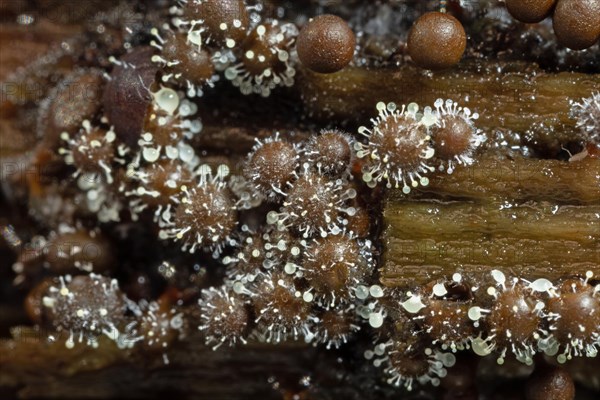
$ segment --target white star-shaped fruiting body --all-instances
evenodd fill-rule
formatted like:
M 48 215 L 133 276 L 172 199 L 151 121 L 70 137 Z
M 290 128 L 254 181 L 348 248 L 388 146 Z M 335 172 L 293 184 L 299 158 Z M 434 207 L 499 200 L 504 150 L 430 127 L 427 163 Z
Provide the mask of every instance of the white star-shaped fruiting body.
M 234 292 L 230 292 L 228 287 L 212 288 L 202 290 L 202 295 L 199 301 L 201 322 L 198 329 L 204 332 L 206 344 L 212 346 L 214 351 L 224 344 L 231 346 L 239 344 L 247 344 L 246 337 L 249 326 L 249 314 L 247 306 L 247 301 Z
M 191 98 L 203 96 L 205 87 L 213 88 L 219 77 L 215 72 L 215 62 L 214 57 L 207 51 L 201 48 L 197 43 L 190 41 L 193 36 L 173 31 L 169 29 L 165 29 L 162 36 L 157 28 L 152 28 L 151 33 L 155 39 L 151 41 L 151 45 L 160 51 L 152 57 L 152 61 L 162 67 L 162 72 L 161 81 L 164 83 L 174 83 L 186 88 L 187 95 Z
M 469 108 L 461 107 L 457 103 L 450 99 L 444 101 L 438 98 L 434 104 L 435 108 L 434 115 L 435 122 L 431 129 L 431 135 L 432 141 L 435 152 L 435 159 L 438 165 L 439 171 L 446 171 L 449 175 L 454 171 L 457 165 L 471 165 L 474 161 L 473 157 L 476 150 L 486 139 L 481 130 L 476 128 L 473 121 L 477 120 L 479 117 L 478 113 L 472 113 Z M 425 115 L 431 112 L 429 108 L 426 108 Z
M 357 210 L 348 203 L 357 197 L 357 191 L 344 179 L 331 179 L 325 176 L 312 172 L 309 163 L 304 163 L 302 174 L 296 174 L 296 178 L 292 181 L 287 183 L 287 187 L 283 190 L 284 200 L 281 208 L 268 213 L 267 222 L 277 227 L 278 230 L 292 229 L 298 232 L 303 238 L 322 237 L 341 234 L 348 223 L 348 217 L 353 217 Z
M 243 0 L 179 0 L 176 5 L 169 9 L 172 16 L 172 23 L 175 28 L 187 35 L 187 41 L 201 48 L 210 47 L 232 49 L 238 46 L 246 38 L 249 22 L 248 8 Z
M 276 134 L 263 140 L 255 139 L 256 143 L 253 147 L 248 157 L 244 167 L 244 176 L 254 186 L 254 190 L 265 196 L 268 201 L 275 201 L 285 196 L 285 188 L 298 177 L 297 171 L 300 159 L 298 146 L 281 139 L 278 132 Z
M 307 301 L 314 301 L 321 307 L 327 310 L 333 309 L 339 306 L 346 306 L 354 301 L 356 289 L 360 286 L 364 286 L 367 278 L 373 272 L 373 261 L 371 243 L 353 239 L 344 235 L 323 237 L 308 242 L 305 247 L 301 263 L 298 267 L 301 277 L 306 280 L 308 286 L 303 295 Z M 383 294 L 382 290 L 379 292 L 373 288 L 373 294 Z
M 116 134 L 111 128 L 105 129 L 92 125 L 89 120 L 84 120 L 80 130 L 74 137 L 70 136 L 67 132 L 63 132 L 60 137 L 67 145 L 67 147 L 59 149 L 59 154 L 63 155 L 66 164 L 75 166 L 77 169 L 73 176 L 77 177 L 84 173 L 102 175 L 108 184 L 112 184 L 114 179 L 113 174 L 113 163 L 124 163 L 122 157 L 128 152 L 123 145 L 118 145 Z
M 360 326 L 356 318 L 356 314 L 354 310 L 354 306 L 351 304 L 346 307 L 328 310 L 319 316 L 319 322 L 315 330 L 314 345 L 324 344 L 327 349 L 333 348 L 338 349 L 348 342 L 353 335 L 360 330 Z
M 545 316 L 549 321 L 549 331 L 547 336 L 539 340 L 538 347 L 548 355 L 553 356 L 558 354 L 557 361 L 563 363 L 572 358 L 581 356 L 596 357 L 600 346 L 600 284 L 592 286 L 589 281 L 594 275 L 592 271 L 587 271 L 584 279 L 575 278 L 565 280 L 554 290 L 554 295 L 547 300 L 547 312 Z
M 251 31 L 241 46 L 241 53 L 237 58 L 234 64 L 225 69 L 224 75 L 227 80 L 231 81 L 234 86 L 238 87 L 242 93 L 247 95 L 253 93 L 259 94 L 264 97 L 268 97 L 273 89 L 280 86 L 289 87 L 293 85 L 296 72 L 291 58 L 291 52 L 299 31 L 294 24 L 286 23 L 281 24 L 278 20 L 273 21 L 259 25 Z
M 356 155 L 354 149 L 355 140 L 351 135 L 336 129 L 323 130 L 319 135 L 312 135 L 305 145 L 301 150 L 303 156 L 315 171 L 323 175 L 347 179 L 352 179 L 351 169 L 355 161 Z
M 389 384 L 398 387 L 404 387 L 407 391 L 412 391 L 414 384 L 430 384 L 437 387 L 440 383 L 440 379 L 447 375 L 447 368 L 453 367 L 456 362 L 456 357 L 451 353 L 445 353 L 435 349 L 427 348 L 420 351 L 409 346 L 406 348 L 392 339 L 386 342 L 382 342 L 375 345 L 373 349 L 365 351 L 364 356 L 367 360 L 373 360 L 372 362 L 375 367 L 383 367 Z
M 179 203 L 172 212 L 169 207 L 160 214 L 159 226 L 162 228 L 159 232 L 159 239 L 172 239 L 182 244 L 182 250 L 193 253 L 199 248 L 212 250 L 214 258 L 218 257 L 226 244 L 234 244 L 231 235 L 237 224 L 237 211 L 234 198 L 227 188 L 225 179 L 229 174 L 229 167 L 221 165 L 217 168 L 217 172 L 214 176 L 209 165 L 201 165 L 196 172 L 199 178 L 197 183 L 190 187 L 184 185 L 180 189 L 180 198 Z
M 455 273 L 451 280 L 442 280 L 428 286 L 417 293 L 407 292 L 408 299 L 401 304 L 402 308 L 408 313 L 413 315 L 411 319 L 421 326 L 433 345 L 440 346 L 443 351 L 448 350 L 455 352 L 469 348 L 469 341 L 475 334 L 474 326 L 469 318 L 469 310 L 474 304 L 473 292 L 460 273 Z
M 154 221 L 158 223 L 163 213 L 169 215 L 172 209 L 180 203 L 180 188 L 192 183 L 194 179 L 194 173 L 185 163 L 179 160 L 162 159 L 152 163 L 140 163 L 140 154 L 128 166 L 126 174 L 127 181 L 122 185 L 121 190 L 129 200 L 129 208 L 133 219 L 137 220 L 140 213 L 147 209 L 154 211 Z
M 415 187 L 428 185 L 429 180 L 425 175 L 435 170 L 430 164 L 435 152 L 430 143 L 430 128 L 435 122 L 435 117 L 431 114 L 423 115 L 419 113 L 419 107 L 415 102 L 398 109 L 395 103 L 386 103 L 381 102 L 377 104 L 378 117 L 371 120 L 371 127 L 361 126 L 357 132 L 367 138 L 367 143 L 356 142 L 355 147 L 358 157 L 364 160 L 362 180 L 370 187 L 375 187 L 378 183 L 385 182 L 388 188 L 402 188 L 403 193 L 407 194 Z
M 488 353 L 495 351 L 500 354 L 497 359 L 498 364 L 503 364 L 508 351 L 512 352 L 519 361 L 529 365 L 533 364 L 533 356 L 537 353 L 537 342 L 548 333 L 542 328 L 544 320 L 544 313 L 545 305 L 539 294 L 528 285 L 516 278 L 507 282 L 505 274 L 498 270 L 492 270 L 491 274 L 495 284 L 487 288 L 486 294 L 492 297 L 493 301 L 490 309 L 482 309 L 476 306 L 469 308 L 469 317 L 478 327 L 482 321 L 488 328 L 488 334 L 486 338 L 479 337 L 472 339 L 475 343 L 474 350 L 479 353 Z
M 288 339 L 297 340 L 302 337 L 307 342 L 313 341 L 314 336 L 313 329 L 318 320 L 313 314 L 310 302 L 312 298 L 307 298 L 296 286 L 293 278 L 281 272 L 267 272 L 259 276 L 254 282 L 253 301 L 256 317 L 255 322 L 257 326 L 253 334 L 258 340 L 270 343 L 279 343 Z
M 59 278 L 59 285 L 50 287 L 46 296 L 43 297 L 42 304 L 46 308 L 55 327 L 59 331 L 68 331 L 70 335 L 65 344 L 67 348 L 73 348 L 76 341 L 80 343 L 84 342 L 93 347 L 98 347 L 98 336 L 104 335 L 118 343 L 122 334 L 121 330 L 126 322 L 126 314 L 130 302 L 120 290 L 116 280 L 93 274 L 73 277 L 68 275 Z

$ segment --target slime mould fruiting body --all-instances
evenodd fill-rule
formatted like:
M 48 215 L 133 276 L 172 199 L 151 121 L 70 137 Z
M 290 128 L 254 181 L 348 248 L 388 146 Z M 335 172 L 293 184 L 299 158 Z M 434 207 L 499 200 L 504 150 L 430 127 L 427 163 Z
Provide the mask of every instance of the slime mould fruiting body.
M 564 365 L 577 358 L 596 358 L 600 347 L 600 292 L 598 259 L 580 260 L 585 268 L 555 277 L 521 275 L 515 265 L 460 265 L 434 270 L 422 264 L 423 281 L 391 286 L 385 278 L 387 222 L 381 212 L 388 202 L 477 203 L 467 195 L 454 197 L 433 181 L 476 167 L 483 153 L 502 159 L 534 159 L 537 154 L 549 154 L 554 142 L 528 137 L 528 145 L 509 127 L 490 128 L 491 105 L 448 94 L 441 83 L 435 98 L 424 97 L 402 102 L 391 101 L 390 93 L 364 93 L 345 71 L 363 68 L 375 75 L 408 66 L 416 77 L 451 76 L 495 56 L 485 47 L 511 29 L 522 32 L 524 22 L 546 39 L 539 52 L 560 47 L 558 70 L 579 60 L 597 73 L 600 69 L 582 48 L 597 52 L 600 35 L 600 5 L 590 0 L 526 1 L 424 1 L 341 2 L 307 1 L 297 6 L 278 1 L 184 0 L 158 3 L 145 22 L 130 26 L 119 21 L 86 33 L 84 42 L 43 65 L 19 71 L 12 77 L 26 86 L 31 79 L 46 83 L 45 98 L 37 104 L 3 93 L 2 113 L 36 115 L 35 145 L 0 161 L 13 159 L 40 171 L 36 176 L 3 177 L 3 203 L 27 204 L 24 217 L 2 216 L 3 239 L 14 254 L 14 284 L 30 290 L 24 306 L 33 323 L 50 331 L 50 339 L 63 342 L 68 350 L 87 344 L 99 352 L 111 342 L 123 352 L 158 353 L 167 364 L 172 346 L 195 337 L 215 352 L 260 343 L 282 346 L 297 341 L 324 351 L 340 351 L 374 373 L 376 382 L 397 391 L 434 386 L 452 387 L 452 370 L 465 357 L 493 357 L 498 368 L 516 361 L 536 368 L 527 385 L 528 393 L 574 396 L 573 378 L 565 370 L 544 364 L 543 358 Z M 554 148 L 564 164 L 597 159 L 600 142 L 600 95 L 597 90 L 570 99 L 560 118 L 572 136 Z M 348 97 L 337 102 L 369 102 L 363 114 L 340 120 L 324 103 L 325 121 L 312 113 L 321 98 L 300 96 L 295 88 L 308 82 L 347 85 Z M 482 203 L 499 204 L 500 209 L 518 207 L 502 196 L 489 195 Z M 478 230 L 475 216 L 469 232 L 450 232 L 454 245 Z M 51 72 L 67 55 L 75 60 L 71 71 Z M 97 39 L 105 29 L 121 44 L 116 49 Z M 531 103 L 551 101 L 557 90 L 532 97 Z M 403 226 L 394 228 L 418 236 L 422 227 Z M 491 223 L 482 236 L 504 234 Z M 480 45 L 472 43 L 470 30 L 483 39 Z M 91 51 L 104 54 L 94 61 L 85 57 Z M 132 1 L 131 12 L 139 16 L 140 5 Z M 571 206 L 594 207 L 576 199 Z M 564 240 L 598 241 L 594 236 Z M 556 37 L 543 33 L 553 24 Z

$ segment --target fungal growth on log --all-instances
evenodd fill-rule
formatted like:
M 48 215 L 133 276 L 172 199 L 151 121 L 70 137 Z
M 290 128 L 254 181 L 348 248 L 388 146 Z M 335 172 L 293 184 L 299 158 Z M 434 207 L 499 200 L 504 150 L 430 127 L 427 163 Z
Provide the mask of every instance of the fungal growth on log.
M 386 188 L 400 188 L 406 194 L 419 185 L 425 186 L 429 183 L 426 175 L 435 169 L 427 163 L 435 154 L 434 148 L 430 146 L 431 138 L 430 127 L 437 119 L 428 108 L 425 115 L 419 114 L 419 105 L 411 102 L 408 106 L 402 105 L 400 110 L 394 102 L 386 104 L 379 102 L 376 107 L 379 113 L 371 128 L 360 126 L 359 133 L 369 138 L 367 143 L 356 142 L 357 157 L 365 159 L 364 166 L 363 181 L 372 187 L 379 182 L 386 181 Z
M 342 399 L 597 399 L 600 392 L 600 10 L 596 0 L 378 0 L 121 0 L 70 2 L 14 0 L 0 3 L 0 398 L 57 398 Z

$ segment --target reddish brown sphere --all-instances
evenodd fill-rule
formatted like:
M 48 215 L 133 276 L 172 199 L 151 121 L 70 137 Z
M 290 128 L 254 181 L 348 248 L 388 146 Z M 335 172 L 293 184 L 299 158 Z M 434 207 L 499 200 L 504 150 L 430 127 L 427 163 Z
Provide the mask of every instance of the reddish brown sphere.
M 177 147 L 184 135 L 182 118 L 178 115 L 170 115 L 165 111 L 156 107 L 153 111 L 147 115 L 144 127 L 145 133 L 150 133 L 152 136 L 152 141 L 153 145 L 157 145 L 163 148 L 167 146 Z
M 183 8 L 183 19 L 190 21 L 202 21 L 201 26 L 207 30 L 203 35 L 209 37 L 209 44 L 212 40 L 218 45 L 225 45 L 228 38 L 238 43 L 245 37 L 249 24 L 249 16 L 243 0 L 191 0 L 186 2 Z
M 167 37 L 163 46 L 162 56 L 167 60 L 173 64 L 169 65 L 170 71 L 176 74 L 181 74 L 182 78 L 190 81 L 195 84 L 202 84 L 211 78 L 214 73 L 214 66 L 209 53 L 196 46 L 188 44 L 184 35 L 170 32 Z
M 327 344 L 327 348 L 334 347 L 338 348 L 341 343 L 346 341 L 346 339 L 354 332 L 358 330 L 359 328 L 353 318 L 353 314 L 341 311 L 337 311 L 334 309 L 324 311 L 320 318 L 320 330 L 321 330 L 327 333 L 319 339 Z
M 369 146 L 378 152 L 379 157 L 385 160 L 391 170 L 400 169 L 407 172 L 416 170 L 423 161 L 423 152 L 427 149 L 429 144 L 428 139 L 429 135 L 425 126 L 419 123 L 411 117 L 402 116 L 395 118 L 386 118 L 376 125 L 380 133 L 372 134 L 370 137 Z
M 318 239 L 314 241 L 306 252 L 304 263 L 304 276 L 315 289 L 317 294 L 328 297 L 332 294 L 339 299 L 348 298 L 349 290 L 353 283 L 362 280 L 365 274 L 366 268 L 365 260 L 361 254 L 361 249 L 357 242 L 340 235 Z
M 273 89 L 279 86 L 292 87 L 296 71 L 290 58 L 291 50 L 297 35 L 297 27 L 291 23 L 282 23 L 278 20 L 273 20 L 256 26 L 242 43 L 238 56 L 239 63 L 232 65 L 225 69 L 225 77 L 244 94 L 248 95 L 252 93 L 259 94 L 264 97 L 268 97 Z
M 304 245 L 301 239 L 295 238 L 289 230 L 280 230 L 275 228 L 262 235 L 265 242 L 264 249 L 266 250 L 264 263 L 263 266 L 268 269 L 271 269 L 275 267 L 283 267 L 285 262 L 291 262 L 298 263 L 303 254 Z
M 244 342 L 250 323 L 250 316 L 243 299 L 233 293 L 228 292 L 227 288 L 222 287 L 217 289 L 213 288 L 203 290 L 202 294 L 202 298 L 199 302 L 202 322 L 198 329 L 203 331 L 205 335 L 205 341 L 207 345 L 211 345 L 216 348 L 223 344 L 233 345 L 239 342 Z
M 574 339 L 578 339 L 587 344 L 593 341 L 594 334 L 600 334 L 600 299 L 594 295 L 594 288 L 588 284 L 578 280 L 567 280 L 560 287 L 560 295 L 549 299 L 547 304 L 549 312 L 561 316 L 551 323 L 552 324 L 555 336 L 561 345 L 565 345 Z
M 222 243 L 232 232 L 237 224 L 238 218 L 234 200 L 228 190 L 213 184 L 207 184 L 191 190 L 183 203 L 176 208 L 174 220 L 184 242 L 197 244 L 202 247 L 208 247 Z
M 489 325 L 491 331 L 495 336 L 496 341 L 502 346 L 508 346 L 513 343 L 518 344 L 532 342 L 534 334 L 538 329 L 542 318 L 535 313 L 536 299 L 530 294 L 525 292 L 522 286 L 518 285 L 513 288 L 509 288 L 499 294 L 486 320 Z
M 414 24 L 409 33 L 407 44 L 409 53 L 413 61 L 419 66 L 426 69 L 439 70 L 451 67 L 457 64 L 460 60 L 466 48 L 466 35 L 462 24 L 455 18 L 449 14 L 437 12 L 428 12 L 420 17 Z
M 247 237 L 240 243 L 240 247 L 237 252 L 232 255 L 233 262 L 227 268 L 226 273 L 230 280 L 239 280 L 249 276 L 253 277 L 259 273 L 265 262 L 267 252 L 265 249 L 266 240 L 264 235 L 260 233 L 254 233 Z
M 317 169 L 323 173 L 334 176 L 338 176 L 347 171 L 353 159 L 352 139 L 346 134 L 335 130 L 323 131 L 319 136 L 312 136 L 306 148 L 305 153 L 309 162 L 313 163 Z
M 275 75 L 286 72 L 287 64 L 280 59 L 280 51 L 288 52 L 288 44 L 294 39 L 289 36 L 278 21 L 262 24 L 251 31 L 248 36 L 244 41 L 242 47 L 245 56 L 241 60 L 246 70 L 253 76 L 260 76 L 267 70 L 271 70 Z
M 327 349 L 334 348 L 339 348 L 344 344 L 352 337 L 354 332 L 358 331 L 360 328 L 355 319 L 355 315 L 347 310 L 337 311 L 334 308 L 326 311 L 319 317 L 319 323 L 315 333 L 315 343 L 323 343 Z
M 471 142 L 474 132 L 474 128 L 465 119 L 458 116 L 450 115 L 443 116 L 443 122 L 442 126 L 433 125 L 431 131 L 436 158 L 443 160 L 454 160 L 455 156 L 463 154 L 469 153 L 473 146 Z
M 573 380 L 567 371 L 562 368 L 546 365 L 537 368 L 529 378 L 526 384 L 526 400 L 546 400 L 550 399 L 557 400 L 571 400 L 575 398 L 575 386 Z
M 296 339 L 304 332 L 304 328 L 311 319 L 311 312 L 310 303 L 304 301 L 290 276 L 278 272 L 273 274 L 265 274 L 257 279 L 256 294 L 253 300 L 258 330 L 267 342 L 279 343 L 290 337 Z
M 172 301 L 168 298 L 168 294 L 164 294 L 155 302 L 151 302 L 138 321 L 139 323 L 139 334 L 143 337 L 142 344 L 145 349 L 152 351 L 164 351 L 172 343 L 176 340 L 179 335 L 179 331 L 183 322 L 181 315 L 177 315 L 177 310 L 171 305 Z
M 303 28 L 298 36 L 297 45 L 298 56 L 301 62 L 308 68 L 316 72 L 323 73 L 332 73 L 341 70 L 351 62 L 353 57 L 356 43 L 355 35 L 346 22 L 341 18 L 334 15 L 320 15 L 310 20 Z
M 57 329 L 78 332 L 82 331 L 95 334 L 99 334 L 106 330 L 110 331 L 120 323 L 125 321 L 125 314 L 127 310 L 127 303 L 124 295 L 118 287 L 116 280 L 112 280 L 103 276 L 92 274 L 88 276 L 77 276 L 71 279 L 68 275 L 61 284 L 50 288 L 43 302 L 54 325 Z
M 468 311 L 471 305 L 471 302 L 431 299 L 423 311 L 424 317 L 423 323 L 426 330 L 434 342 L 451 346 L 455 345 L 459 346 L 475 333 L 472 323 L 468 316 Z
M 280 190 L 294 178 L 295 171 L 298 165 L 298 155 L 296 150 L 292 144 L 281 141 L 273 141 L 266 143 L 255 150 L 251 155 L 248 161 L 245 171 L 246 177 L 252 181 L 260 192 L 273 196 L 276 195 L 274 188 Z
M 283 211 L 289 215 L 293 222 L 295 231 L 302 233 L 304 237 L 310 237 L 327 231 L 329 226 L 338 223 L 339 212 L 337 204 L 340 200 L 338 194 L 342 186 L 328 180 L 325 176 L 309 173 L 304 175 L 294 182 L 293 187 L 287 192 L 287 196 L 284 204 Z
M 574 50 L 581 50 L 589 47 L 595 44 L 600 38 L 600 1 L 596 0 L 559 0 L 554 11 L 553 22 L 554 31 L 560 44 Z
M 556 0 L 506 0 L 506 5 L 509 12 L 514 18 L 522 22 L 529 23 L 536 23 L 541 21 L 547 17 L 551 12 Z

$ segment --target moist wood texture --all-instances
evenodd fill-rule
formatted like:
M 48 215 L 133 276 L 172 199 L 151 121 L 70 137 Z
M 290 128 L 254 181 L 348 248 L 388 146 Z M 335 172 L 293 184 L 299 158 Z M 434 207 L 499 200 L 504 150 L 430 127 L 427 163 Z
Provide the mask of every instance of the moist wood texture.
M 385 227 L 382 238 L 384 249 L 382 282 L 389 286 L 402 286 L 426 283 L 437 278 L 450 277 L 456 272 L 478 275 L 496 269 L 515 274 L 527 280 L 542 278 L 553 279 L 573 275 L 585 276 L 586 271 L 591 271 L 597 276 L 600 272 L 600 160 L 591 158 L 572 163 L 549 160 L 501 160 L 484 158 L 470 168 L 458 169 L 453 175 L 438 175 L 419 195 L 408 198 L 397 193 L 391 193 L 386 202 L 384 213 Z

